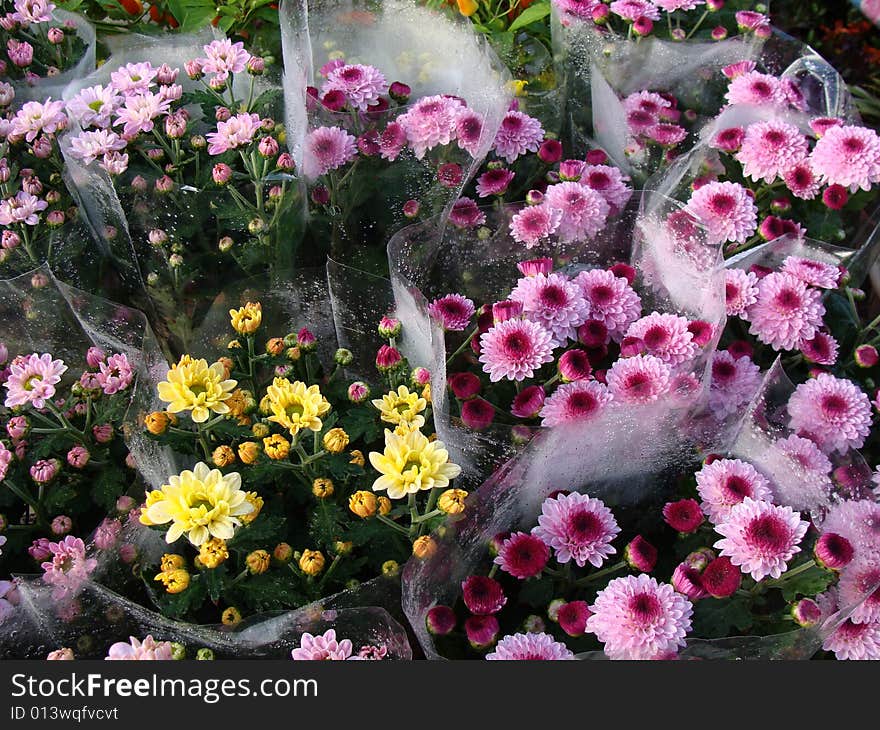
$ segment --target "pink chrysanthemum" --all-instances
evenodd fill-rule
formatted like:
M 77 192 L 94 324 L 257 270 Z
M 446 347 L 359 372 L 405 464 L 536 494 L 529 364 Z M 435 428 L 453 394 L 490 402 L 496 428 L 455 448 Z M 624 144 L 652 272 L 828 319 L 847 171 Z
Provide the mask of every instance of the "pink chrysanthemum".
M 554 551 L 558 563 L 566 563 L 572 560 L 581 568 L 588 563 L 598 568 L 610 556 L 617 552 L 611 543 L 621 531 L 612 513 L 601 500 L 577 492 L 544 499 L 537 526 L 531 531 Z
M 303 167 L 305 175 L 310 179 L 314 179 L 346 164 L 357 155 L 356 138 L 340 127 L 321 127 L 314 130 L 307 135 L 304 144 L 304 156 Z
M 439 322 L 446 331 L 463 331 L 468 325 L 475 312 L 474 304 L 471 300 L 459 294 L 454 293 L 434 300 L 428 307 L 428 314 Z
M 204 74 L 213 74 L 213 79 L 226 81 L 231 74 L 240 73 L 244 71 L 251 56 L 242 42 L 233 42 L 225 37 L 203 46 L 205 57 L 198 59 Z
M 757 206 L 741 184 L 730 182 L 711 182 L 694 191 L 687 204 L 687 211 L 704 223 L 713 239 L 719 242 L 734 242 L 743 243 L 755 232 L 757 225 Z
M 655 401 L 667 394 L 671 386 L 671 371 L 668 365 L 660 359 L 651 355 L 636 355 L 632 357 L 617 360 L 608 371 L 606 377 L 608 388 L 614 398 L 627 403 L 643 404 Z
M 120 67 L 111 73 L 111 86 L 118 92 L 126 96 L 147 92 L 153 86 L 158 70 L 148 62 L 141 63 L 130 63 Z
M 494 562 L 503 571 L 519 579 L 524 580 L 540 575 L 550 559 L 550 551 L 548 546 L 539 538 L 533 535 L 521 532 L 515 532 L 503 541 Z
M 68 368 L 61 360 L 53 360 L 50 354 L 39 355 L 34 353 L 24 358 L 13 360 L 4 386 L 8 392 L 4 405 L 9 408 L 29 403 L 40 410 L 55 394 L 55 388 Z
M 712 377 L 709 394 L 709 407 L 716 418 L 723 419 L 737 412 L 753 398 L 761 382 L 760 368 L 748 357 L 735 358 L 728 351 L 717 351 L 712 358 Z
M 105 395 L 112 395 L 128 388 L 134 377 L 132 368 L 125 354 L 114 354 L 107 358 L 99 364 L 99 371 L 97 375 L 97 382 Z
M 510 183 L 514 178 L 514 173 L 506 168 L 495 168 L 487 171 L 480 176 L 477 180 L 476 191 L 479 197 L 488 197 L 498 195 L 502 195 L 507 189 Z
M 757 301 L 758 291 L 758 280 L 755 273 L 739 269 L 727 269 L 725 273 L 726 281 L 725 287 L 726 303 L 726 312 L 728 316 L 737 316 L 746 318 L 748 308 Z
M 773 475 L 781 475 L 777 478 L 780 497 L 777 501 L 788 505 L 797 510 L 809 510 L 826 503 L 832 485 L 830 477 L 832 465 L 829 459 L 812 440 L 793 435 L 777 441 L 768 450 L 765 460 L 773 470 Z
M 485 120 L 480 114 L 472 110 L 462 107 L 458 114 L 456 124 L 456 133 L 458 146 L 468 152 L 471 156 L 476 158 L 479 154 L 482 140 Z
M 671 102 L 658 93 L 645 90 L 632 93 L 622 100 L 622 104 L 625 111 L 643 111 L 650 115 L 656 120 L 664 110 L 671 108 Z
M 377 102 L 387 83 L 383 74 L 376 68 L 372 66 L 359 64 L 347 64 L 337 67 L 328 73 L 326 81 L 323 85 L 321 92 L 322 96 L 331 91 L 341 92 L 350 106 L 360 111 L 366 111 L 369 106 Z
M 773 105 L 781 106 L 786 104 L 786 97 L 778 79 L 774 76 L 752 70 L 739 75 L 732 79 L 724 98 L 731 104 Z
M 123 101 L 123 97 L 113 88 L 109 86 L 96 85 L 83 89 L 67 103 L 67 110 L 83 129 L 93 126 L 101 128 L 109 127 L 113 115 Z
M 594 269 L 578 273 L 574 280 L 580 287 L 588 308 L 587 319 L 602 322 L 607 329 L 609 336 L 616 341 L 620 340 L 631 323 L 641 315 L 641 301 L 638 295 L 632 288 L 626 278 L 617 276 L 610 270 Z
M 552 361 L 553 335 L 539 323 L 529 320 L 508 320 L 497 324 L 480 337 L 480 361 L 483 365 L 484 372 L 488 373 L 492 382 L 497 382 L 503 378 L 520 381 L 533 376 L 534 372 L 545 363 Z
M 510 294 L 510 300 L 521 303 L 524 316 L 541 324 L 552 334 L 555 346 L 562 345 L 569 339 L 576 338 L 576 328 L 586 320 L 587 308 L 579 287 L 562 274 L 552 274 L 522 277 Z
M 165 641 L 156 641 L 151 635 L 147 635 L 142 642 L 135 637 L 130 637 L 130 642 L 115 642 L 109 649 L 105 660 L 140 661 L 167 661 L 173 659 L 171 642 Z
M 712 523 L 718 524 L 728 519 L 731 509 L 747 498 L 758 500 L 772 500 L 772 492 L 769 482 L 750 464 L 737 459 L 719 459 L 703 466 L 695 475 L 698 493 L 702 500 L 701 507 Z
M 823 324 L 824 308 L 821 291 L 810 287 L 802 281 L 787 273 L 774 272 L 759 280 L 757 301 L 748 309 L 748 318 L 751 322 L 750 333 L 757 336 L 760 341 L 771 346 L 776 350 L 792 350 L 797 348 L 803 340 L 811 339 Z
M 848 618 L 830 634 L 823 642 L 823 649 L 834 653 L 836 660 L 880 660 L 880 622 L 856 624 Z
M 497 644 L 494 651 L 486 655 L 485 660 L 518 661 L 532 661 L 569 660 L 574 659 L 574 654 L 562 643 L 557 641 L 547 633 L 519 633 L 503 637 Z
M 837 361 L 839 350 L 839 345 L 836 339 L 826 332 L 817 332 L 814 337 L 808 340 L 803 340 L 800 344 L 800 349 L 805 359 L 809 362 L 822 365 L 834 365 Z
M 554 234 L 559 227 L 562 217 L 561 212 L 555 208 L 542 204 L 534 206 L 527 206 L 512 217 L 509 228 L 514 240 L 524 244 L 528 248 L 532 248 L 544 239 L 548 238 Z
M 70 145 L 70 150 L 73 155 L 87 165 L 110 152 L 125 149 L 126 141 L 114 132 L 106 129 L 100 129 L 84 132 L 71 138 Z
M 29 142 L 33 142 L 41 133 L 50 135 L 64 128 L 67 123 L 67 117 L 64 113 L 64 101 L 53 101 L 49 98 L 44 102 L 31 101 L 24 103 L 12 119 L 9 133 L 9 137 L 22 137 Z
M 587 620 L 586 629 L 604 643 L 605 654 L 611 659 L 630 660 L 648 660 L 670 658 L 686 643 L 685 638 L 691 628 L 692 604 L 686 597 L 676 592 L 671 585 L 659 583 L 646 573 L 614 579 L 599 593 L 590 609 L 594 613 Z
M 788 404 L 791 429 L 811 437 L 827 453 L 835 451 L 844 452 L 852 448 L 857 449 L 861 447 L 870 431 L 872 415 L 871 406 L 868 396 L 852 381 L 835 377 L 827 373 L 823 373 L 798 385 Z
M 322 635 L 313 635 L 305 632 L 300 639 L 300 646 L 292 651 L 291 655 L 293 660 L 347 660 L 352 656 L 353 648 L 352 642 L 348 639 L 338 640 L 334 629 L 329 629 Z
M 782 121 L 772 120 L 754 123 L 748 127 L 741 148 L 735 157 L 743 166 L 743 174 L 753 180 L 772 183 L 807 157 L 808 151 L 807 139 L 796 126 Z
M 787 568 L 787 562 L 801 550 L 799 546 L 810 524 L 801 519 L 799 514 L 787 506 L 776 506 L 769 502 L 746 497 L 741 503 L 731 508 L 725 520 L 714 529 L 724 537 L 714 544 L 722 556 L 730 557 L 731 562 L 756 581 L 760 581 L 769 576 L 774 579 L 779 578 Z
M 470 228 L 481 225 L 486 222 L 486 215 L 478 206 L 475 201 L 467 197 L 461 197 L 454 203 L 449 215 L 449 220 L 455 225 L 461 228 Z
M 860 188 L 864 190 L 870 190 L 873 183 L 880 181 L 880 138 L 874 130 L 865 127 L 853 126 L 831 126 L 817 141 L 810 158 L 814 170 L 825 184 L 836 184 L 849 188 L 852 193 Z
M 123 125 L 123 136 L 129 139 L 142 132 L 150 132 L 155 128 L 155 119 L 166 114 L 170 111 L 170 101 L 164 99 L 157 94 L 143 93 L 127 97 L 122 107 L 118 109 L 114 126 Z
M 684 317 L 667 313 L 662 314 L 655 311 L 649 315 L 641 318 L 632 323 L 624 336 L 638 338 L 643 342 L 648 354 L 659 358 L 670 365 L 678 365 L 689 361 L 694 358 L 698 350 L 697 346 L 693 341 L 693 334 L 688 330 L 689 321 Z
M 847 500 L 837 503 L 830 507 L 821 525 L 822 533 L 835 533 L 848 540 L 854 549 L 856 558 L 863 559 L 868 558 L 880 552 L 880 503 L 868 500 Z
M 781 270 L 799 279 L 807 284 L 821 288 L 834 289 L 838 287 L 841 271 L 837 266 L 823 262 L 795 256 L 788 256 L 783 262 Z
M 615 0 L 608 6 L 611 12 L 628 21 L 635 21 L 641 18 L 646 18 L 653 21 L 659 20 L 660 16 L 658 8 L 653 3 L 648 0 Z
M 47 202 L 21 189 L 14 197 L 0 201 L 0 225 L 7 226 L 16 223 L 23 223 L 30 226 L 36 226 L 39 221 L 39 214 L 48 207 Z
M 218 122 L 216 132 L 208 133 L 207 137 L 209 154 L 214 155 L 222 154 L 226 151 L 250 144 L 261 127 L 261 121 L 258 114 L 242 114 L 236 115 L 225 121 Z
M 853 623 L 859 624 L 880 622 L 880 569 L 873 560 L 853 562 L 844 568 L 841 574 L 839 585 L 839 596 L 843 606 L 856 606 L 850 616 Z
M 522 112 L 513 110 L 508 112 L 503 119 L 496 135 L 493 145 L 494 152 L 509 163 L 513 163 L 518 157 L 528 152 L 536 152 L 544 138 L 544 129 L 538 120 Z
M 660 123 L 650 126 L 646 131 L 646 136 L 653 141 L 664 147 L 673 147 L 681 142 L 686 138 L 688 133 L 686 129 L 676 124 L 668 123 Z
M 86 582 L 97 566 L 97 561 L 87 557 L 84 542 L 80 539 L 69 535 L 56 543 L 49 543 L 48 548 L 51 555 L 50 559 L 42 563 L 40 567 L 44 570 L 43 580 L 48 584 L 54 586 L 53 597 L 57 599 L 62 598 L 76 592 L 82 584 Z
M 576 182 L 563 182 L 549 186 L 545 192 L 544 204 L 559 211 L 561 215 L 559 227 L 557 232 L 561 241 L 566 242 L 591 238 L 604 228 L 609 211 L 609 205 L 602 196 L 591 188 Z
M 420 99 L 405 113 L 397 117 L 397 122 L 403 129 L 416 157 L 421 160 L 427 151 L 439 145 L 447 144 L 456 138 L 458 118 L 462 107 L 461 101 L 447 96 L 428 96 Z
M 609 205 L 609 215 L 613 215 L 624 207 L 632 195 L 632 189 L 626 184 L 624 176 L 618 168 L 605 165 L 586 165 L 583 170 L 579 182 L 599 193 Z
M 692 10 L 705 3 L 705 0 L 654 0 L 656 5 L 667 12 L 671 13 L 679 10 L 686 11 Z
M 739 127 L 732 127 L 723 129 L 716 133 L 710 142 L 710 146 L 728 153 L 732 153 L 739 150 L 745 137 L 745 132 L 743 128 Z
M 579 380 L 560 385 L 552 395 L 545 401 L 540 414 L 542 418 L 542 427 L 552 427 L 567 423 L 582 422 L 595 416 L 600 413 L 612 398 L 606 386 L 598 381 Z
M 788 188 L 795 197 L 805 200 L 813 200 L 819 192 L 821 185 L 809 159 L 805 159 L 792 166 L 783 173 L 782 178 Z

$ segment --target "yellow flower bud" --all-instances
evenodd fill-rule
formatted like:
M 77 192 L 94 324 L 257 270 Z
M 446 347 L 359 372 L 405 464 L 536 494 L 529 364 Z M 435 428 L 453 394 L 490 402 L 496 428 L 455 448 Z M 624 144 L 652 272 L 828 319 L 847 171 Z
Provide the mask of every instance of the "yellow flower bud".
M 287 543 L 284 542 L 277 544 L 273 551 L 273 558 L 279 562 L 287 564 L 293 556 L 293 548 Z
M 360 490 L 351 495 L 349 502 L 349 509 L 358 516 L 362 518 L 372 517 L 377 511 L 377 496 L 372 492 L 364 490 Z
M 270 557 L 267 551 L 261 549 L 253 551 L 247 555 L 245 562 L 250 573 L 254 575 L 259 575 L 266 572 L 269 567 Z
M 341 428 L 332 428 L 323 435 L 323 445 L 326 450 L 333 454 L 338 454 L 343 452 L 349 444 L 350 439 L 348 434 Z
M 234 463 L 236 459 L 235 453 L 231 447 L 227 445 L 218 446 L 213 452 L 212 457 L 214 465 L 221 468 L 226 467 Z
M 261 304 L 248 302 L 238 310 L 232 309 L 229 312 L 231 320 L 231 327 L 239 334 L 253 334 L 260 326 L 262 319 Z
M 465 500 L 468 495 L 467 491 L 460 489 L 451 488 L 444 491 L 440 496 L 438 502 L 438 508 L 446 514 L 454 515 L 459 514 L 465 510 Z
M 162 582 L 167 593 L 172 594 L 180 593 L 187 589 L 190 583 L 190 575 L 186 570 L 178 569 L 179 570 L 164 571 L 155 576 L 154 580 Z
M 256 492 L 247 492 L 245 499 L 250 503 L 253 508 L 251 512 L 240 516 L 242 523 L 246 525 L 254 521 L 259 515 L 264 504 L 264 500 Z
M 159 435 L 163 434 L 171 423 L 171 416 L 167 412 L 161 411 L 156 411 L 145 415 L 145 427 L 152 435 Z
M 264 451 L 269 458 L 275 460 L 282 460 L 288 457 L 290 449 L 290 442 L 282 436 L 277 434 L 274 434 L 263 439 Z
M 365 467 L 365 458 L 363 452 L 359 450 L 351 450 L 351 458 L 349 463 L 354 464 L 360 467 Z
M 399 570 L 399 565 L 396 561 L 392 560 L 388 560 L 383 563 L 381 567 L 382 572 L 384 576 L 391 577 L 396 576 Z
M 269 426 L 264 423 L 257 423 L 253 425 L 251 430 L 253 435 L 257 438 L 264 438 L 269 435 L 270 431 Z
M 461 14 L 466 17 L 472 16 L 478 9 L 478 0 L 456 0 L 458 9 Z
M 312 492 L 316 498 L 321 499 L 327 498 L 333 495 L 334 491 L 334 485 L 332 480 L 328 478 L 317 478 L 313 481 Z
M 432 403 L 432 397 L 431 386 L 428 382 L 424 387 L 422 391 L 421 396 L 428 404 Z
M 221 621 L 224 626 L 234 626 L 242 620 L 241 612 L 235 607 L 228 607 L 223 612 L 221 616 Z
M 425 535 L 416 539 L 413 544 L 413 555 L 420 559 L 425 559 L 431 557 L 436 551 L 437 545 L 433 538 L 427 535 Z
M 305 549 L 299 560 L 299 566 L 303 573 L 310 576 L 315 576 L 319 574 L 324 570 L 325 560 L 323 554 L 319 551 Z
M 333 548 L 335 554 L 340 556 L 344 556 L 350 554 L 353 548 L 353 543 L 350 541 L 335 541 Z
M 221 364 L 224 368 L 225 378 L 229 378 L 234 367 L 234 364 L 231 358 L 225 357 L 221 357 L 217 359 L 217 363 Z
M 217 567 L 227 560 L 229 556 L 225 541 L 219 538 L 213 537 L 201 544 L 198 558 L 206 569 L 212 569 Z
M 284 351 L 285 346 L 282 338 L 275 337 L 268 340 L 266 344 L 266 352 L 273 356 L 280 356 Z
M 227 349 L 232 350 L 237 349 L 241 349 L 241 344 L 239 340 L 235 339 L 230 341 L 227 345 Z
M 249 465 L 255 463 L 259 456 L 260 452 L 259 444 L 252 441 L 247 441 L 240 444 L 238 448 L 238 456 L 242 462 Z
M 384 496 L 378 497 L 378 508 L 379 514 L 384 516 L 391 512 L 392 506 L 390 499 Z
M 301 357 L 301 350 L 299 346 L 294 346 L 286 349 L 285 356 L 292 362 L 297 362 Z
M 160 568 L 162 572 L 170 572 L 176 570 L 182 569 L 186 564 L 184 557 L 177 554 L 164 554 L 161 559 Z

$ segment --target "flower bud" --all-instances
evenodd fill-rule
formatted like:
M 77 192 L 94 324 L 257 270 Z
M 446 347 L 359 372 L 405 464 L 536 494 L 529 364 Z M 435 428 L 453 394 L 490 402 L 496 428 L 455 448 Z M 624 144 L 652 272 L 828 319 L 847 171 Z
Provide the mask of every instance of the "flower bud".
M 325 559 L 322 553 L 318 551 L 306 549 L 303 553 L 299 560 L 299 566 L 303 573 L 310 576 L 316 576 L 323 571 L 325 563 Z
M 253 551 L 247 555 L 245 562 L 249 572 L 254 575 L 259 575 L 265 573 L 269 567 L 270 557 L 267 551 L 261 549 Z

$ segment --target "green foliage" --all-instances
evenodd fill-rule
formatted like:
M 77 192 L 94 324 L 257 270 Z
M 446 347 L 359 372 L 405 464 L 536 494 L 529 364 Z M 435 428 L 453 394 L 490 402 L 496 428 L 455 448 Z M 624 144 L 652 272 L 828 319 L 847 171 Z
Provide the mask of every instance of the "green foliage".
M 729 636 L 737 632 L 744 632 L 751 628 L 754 620 L 752 610 L 752 603 L 749 597 L 735 595 L 728 599 L 707 598 L 696 602 L 694 607 L 692 636 L 703 638 L 716 638 Z
M 171 12 L 180 24 L 179 32 L 190 32 L 199 30 L 211 22 L 217 14 L 217 10 L 214 0 L 168 0 L 168 6 Z
M 816 567 L 784 581 L 781 588 L 784 599 L 790 603 L 801 597 L 812 597 L 824 592 L 833 581 L 834 577 L 832 573 Z
M 207 594 L 211 601 L 218 602 L 224 589 L 227 577 L 227 567 L 225 563 L 213 569 L 203 571 L 200 575 L 200 580 L 204 580 Z
M 301 579 L 296 576 L 289 570 L 281 570 L 268 572 L 261 575 L 249 577 L 229 591 L 230 596 L 235 598 L 234 604 L 244 606 L 253 611 L 275 610 L 298 607 L 308 602 L 309 598 L 299 584 Z
M 108 468 L 100 471 L 95 475 L 90 492 L 91 499 L 109 513 L 115 509 L 116 500 L 128 489 L 124 474 L 117 469 Z
M 529 6 L 511 23 L 507 30 L 513 32 L 543 20 L 550 14 L 550 2 L 540 2 Z
M 283 529 L 286 523 L 286 518 L 280 515 L 271 515 L 262 513 L 250 524 L 238 530 L 235 535 L 227 544 L 229 548 L 245 552 L 249 552 L 256 549 L 266 549 L 266 546 L 271 546 L 281 541 L 283 534 Z
M 519 595 L 519 601 L 537 609 L 546 609 L 547 606 L 554 597 L 554 584 L 552 579 L 548 578 L 538 578 L 525 581 L 522 585 Z

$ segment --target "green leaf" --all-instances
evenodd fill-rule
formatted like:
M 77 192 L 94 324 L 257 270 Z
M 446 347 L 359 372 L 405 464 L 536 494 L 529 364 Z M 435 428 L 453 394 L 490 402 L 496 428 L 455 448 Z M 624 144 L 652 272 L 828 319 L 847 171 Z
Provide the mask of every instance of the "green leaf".
M 822 570 L 817 567 L 807 571 L 788 580 L 785 580 L 781 587 L 782 594 L 786 601 L 794 601 L 800 596 L 813 597 L 825 591 L 833 579 L 833 575 L 829 572 Z
M 219 599 L 223 591 L 227 574 L 226 564 L 222 564 L 216 568 L 204 571 L 201 575 L 205 583 L 207 593 L 211 600 L 216 603 Z
M 250 577 L 236 586 L 241 602 L 255 611 L 259 611 L 296 608 L 308 602 L 308 599 L 300 587 L 297 577 L 288 570 L 281 570 Z
M 229 547 L 238 550 L 248 552 L 255 549 L 265 549 L 267 545 L 273 545 L 280 541 L 281 534 L 287 519 L 277 515 L 268 515 L 262 514 L 250 524 L 239 529 L 231 540 L 227 543 Z
M 67 506 L 77 495 L 75 490 L 70 486 L 59 486 L 51 487 L 44 501 L 44 506 L 48 514 L 59 514 L 65 512 Z
M 753 618 L 750 599 L 744 596 L 735 596 L 728 599 L 721 599 L 707 598 L 696 602 L 694 608 L 692 635 L 702 638 L 716 638 L 728 636 L 733 633 L 746 631 L 752 626 Z
M 203 603 L 207 592 L 205 582 L 200 579 L 191 582 L 188 588 L 180 593 L 174 594 L 162 593 L 158 595 L 158 600 L 162 614 L 172 618 L 182 618 L 188 613 L 196 611 Z
M 340 418 L 340 425 L 349 435 L 352 443 L 362 438 L 365 442 L 370 443 L 377 440 L 382 435 L 382 429 L 377 412 L 370 408 L 364 407 L 351 409 Z
M 519 600 L 535 608 L 542 608 L 547 606 L 554 597 L 554 585 L 551 579 L 543 578 L 545 579 L 534 579 L 526 581 L 522 586 L 519 596 Z
M 550 14 L 550 4 L 546 2 L 534 4 L 525 9 L 511 24 L 508 29 L 509 32 L 513 32 L 543 19 Z
M 90 492 L 91 500 L 109 512 L 114 510 L 117 499 L 123 494 L 127 486 L 122 475 L 118 470 L 112 469 L 105 469 L 97 474 Z
M 179 32 L 186 32 L 200 29 L 211 22 L 217 13 L 215 4 L 213 0 L 169 0 L 168 5 L 171 12 L 180 24 Z

